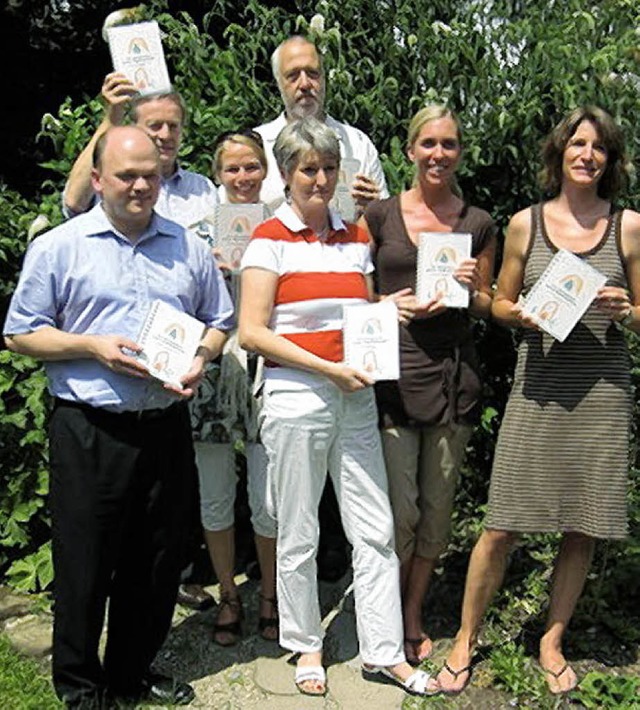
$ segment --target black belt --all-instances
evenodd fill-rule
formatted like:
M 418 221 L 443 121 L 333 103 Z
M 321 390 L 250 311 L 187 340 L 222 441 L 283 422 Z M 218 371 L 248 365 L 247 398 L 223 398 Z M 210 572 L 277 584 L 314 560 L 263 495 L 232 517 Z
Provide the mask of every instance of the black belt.
M 97 413 L 105 415 L 110 415 L 120 418 L 128 418 L 132 421 L 139 422 L 157 420 L 174 414 L 180 408 L 184 406 L 184 402 L 175 402 L 165 408 L 160 408 L 137 410 L 114 411 L 92 406 L 85 403 L 67 400 L 59 398 L 55 398 L 54 403 L 54 409 L 61 407 L 75 408 L 90 413 Z

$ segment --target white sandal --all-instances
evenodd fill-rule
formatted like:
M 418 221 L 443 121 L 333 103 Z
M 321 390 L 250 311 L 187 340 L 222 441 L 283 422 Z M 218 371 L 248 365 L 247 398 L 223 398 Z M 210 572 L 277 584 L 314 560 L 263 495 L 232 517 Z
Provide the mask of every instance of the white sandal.
M 326 682 L 326 673 L 323 666 L 296 666 L 295 675 L 295 684 L 299 692 L 305 695 L 312 696 L 325 696 L 327 691 Z M 308 681 L 313 681 L 322 684 L 323 688 L 321 692 L 311 692 L 304 689 L 301 684 Z
M 440 689 L 428 690 L 427 687 L 432 678 L 429 674 L 422 670 L 416 670 L 404 681 L 392 673 L 387 667 L 381 666 L 363 666 L 362 669 L 363 676 L 368 680 L 392 684 L 401 688 L 411 695 L 425 697 L 436 695 L 440 693 Z

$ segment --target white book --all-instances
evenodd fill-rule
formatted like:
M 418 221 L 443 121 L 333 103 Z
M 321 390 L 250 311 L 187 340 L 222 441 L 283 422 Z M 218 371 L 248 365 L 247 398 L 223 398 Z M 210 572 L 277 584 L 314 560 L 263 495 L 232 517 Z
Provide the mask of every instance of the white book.
M 523 301 L 523 313 L 534 317 L 540 327 L 560 342 L 564 341 L 592 303 L 598 291 L 606 282 L 607 277 L 580 258 L 568 250 L 560 249 L 554 256 L 541 276 L 531 289 Z
M 230 265 L 235 269 L 239 269 L 241 260 L 254 229 L 266 219 L 265 205 L 261 203 L 253 204 L 236 204 L 229 203 L 218 205 L 214 214 L 206 218 L 213 224 L 213 236 L 209 243 L 220 252 L 219 260 Z
M 351 187 L 355 178 L 356 174 L 360 172 L 360 161 L 354 158 L 344 158 L 341 160 L 338 180 L 333 198 L 330 205 L 337 211 L 345 222 L 354 222 L 357 215 L 357 206 L 351 194 Z
M 399 332 L 397 307 L 393 301 L 386 300 L 373 304 L 346 305 L 343 310 L 343 331 L 345 364 L 370 376 L 375 380 L 399 380 Z
M 417 265 L 416 292 L 419 303 L 425 303 L 438 296 L 442 304 L 450 308 L 467 308 L 469 304 L 469 291 L 467 287 L 456 280 L 453 275 L 458 266 L 462 261 L 471 257 L 472 235 L 468 233 L 460 233 L 422 232 L 418 234 L 419 240 Z
M 108 40 L 113 63 L 115 70 L 124 74 L 134 85 L 141 95 L 170 92 L 172 89 L 162 46 L 159 27 L 156 21 L 114 26 L 107 29 Z
M 190 370 L 205 330 L 205 325 L 195 318 L 160 300 L 153 300 L 137 341 L 143 350 L 136 356 L 148 370 L 151 375 L 165 382 L 181 387 L 180 378 Z

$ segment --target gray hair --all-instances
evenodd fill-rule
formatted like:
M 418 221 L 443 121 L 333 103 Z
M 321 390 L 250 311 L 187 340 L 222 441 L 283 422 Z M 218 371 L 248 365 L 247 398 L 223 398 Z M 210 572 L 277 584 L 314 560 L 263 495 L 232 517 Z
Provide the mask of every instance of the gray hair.
M 180 94 L 176 91 L 172 91 L 170 92 L 160 93 L 137 96 L 131 101 L 131 114 L 135 122 L 138 120 L 137 110 L 140 105 L 153 101 L 168 99 L 180 108 L 181 114 L 181 122 L 183 126 L 186 124 L 188 116 L 187 108 L 184 100 Z
M 311 45 L 316 49 L 319 61 L 320 71 L 323 72 L 323 61 L 322 56 L 314 42 L 313 42 L 303 35 L 293 35 L 280 43 L 271 56 L 271 65 L 273 76 L 280 87 L 281 79 L 280 54 L 283 46 L 291 42 L 299 42 Z
M 340 164 L 340 146 L 336 133 L 324 123 L 313 117 L 305 117 L 305 118 L 288 123 L 277 136 L 274 146 L 273 151 L 280 172 L 287 176 L 291 174 L 303 156 L 312 151 L 316 152 L 320 155 L 330 157 Z

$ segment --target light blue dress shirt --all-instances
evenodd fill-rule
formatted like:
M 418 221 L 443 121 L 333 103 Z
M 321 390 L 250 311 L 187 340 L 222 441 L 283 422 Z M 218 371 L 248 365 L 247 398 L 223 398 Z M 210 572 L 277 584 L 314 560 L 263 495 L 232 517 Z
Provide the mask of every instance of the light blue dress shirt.
M 25 334 L 48 325 L 69 333 L 122 335 L 136 341 L 153 299 L 159 299 L 197 318 L 210 327 L 225 331 L 234 328 L 233 307 L 222 276 L 206 244 L 200 239 L 177 224 L 155 215 L 148 229 L 134 245 L 114 229 L 100 205 L 36 238 L 29 247 L 16 291 L 12 299 L 3 334 Z M 115 411 L 139 410 L 169 406 L 176 398 L 153 379 L 141 379 L 114 372 L 94 358 L 44 362 L 51 394 L 57 397 Z

